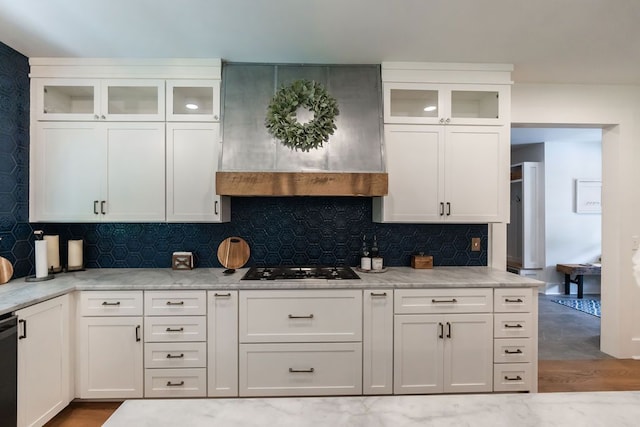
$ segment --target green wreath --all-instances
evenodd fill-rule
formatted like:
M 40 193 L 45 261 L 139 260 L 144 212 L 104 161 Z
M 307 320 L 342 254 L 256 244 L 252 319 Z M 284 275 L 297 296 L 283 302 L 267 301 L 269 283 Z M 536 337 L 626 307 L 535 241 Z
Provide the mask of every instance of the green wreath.
M 281 87 L 272 100 L 268 107 L 265 122 L 268 131 L 284 145 L 297 151 L 299 149 L 304 152 L 322 147 L 324 142 L 329 140 L 329 136 L 333 134 L 336 129 L 335 118 L 339 113 L 337 102 L 326 90 L 322 85 L 314 81 L 304 80 L 296 80 L 291 85 Z M 299 107 L 305 107 L 314 113 L 313 119 L 304 124 L 297 121 L 296 112 Z

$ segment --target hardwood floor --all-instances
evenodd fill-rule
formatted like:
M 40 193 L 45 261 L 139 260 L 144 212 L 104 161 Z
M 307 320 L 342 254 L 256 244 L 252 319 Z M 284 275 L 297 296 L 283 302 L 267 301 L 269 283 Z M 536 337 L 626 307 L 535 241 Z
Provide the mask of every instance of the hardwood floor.
M 622 359 L 601 359 L 597 360 L 560 360 L 556 361 L 546 360 L 539 362 L 539 392 L 572 392 L 595 391 L 619 391 L 640 390 L 640 360 Z M 99 402 L 83 403 L 74 402 L 48 423 L 44 427 L 97 427 L 102 425 L 119 406 L 120 402 Z

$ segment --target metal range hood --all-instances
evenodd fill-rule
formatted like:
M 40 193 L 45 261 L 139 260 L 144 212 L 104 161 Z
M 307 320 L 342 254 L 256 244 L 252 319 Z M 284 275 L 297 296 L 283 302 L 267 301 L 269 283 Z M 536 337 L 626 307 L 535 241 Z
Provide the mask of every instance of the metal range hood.
M 216 181 L 216 194 L 228 196 L 382 196 L 387 194 L 387 175 L 384 170 L 382 142 L 382 103 L 380 69 L 379 65 L 285 65 L 224 63 L 223 68 L 222 106 L 223 110 L 222 151 Z M 270 135 L 264 124 L 267 108 L 278 88 L 299 79 L 313 80 L 322 84 L 337 101 L 340 113 L 336 118 L 336 131 L 321 148 L 307 152 L 291 150 Z

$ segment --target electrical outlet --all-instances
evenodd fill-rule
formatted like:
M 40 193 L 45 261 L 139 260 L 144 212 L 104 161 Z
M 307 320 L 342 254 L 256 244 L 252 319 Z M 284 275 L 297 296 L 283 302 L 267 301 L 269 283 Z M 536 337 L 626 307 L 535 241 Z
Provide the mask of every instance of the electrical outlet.
M 475 237 L 471 239 L 471 251 L 480 251 L 481 249 L 481 238 Z

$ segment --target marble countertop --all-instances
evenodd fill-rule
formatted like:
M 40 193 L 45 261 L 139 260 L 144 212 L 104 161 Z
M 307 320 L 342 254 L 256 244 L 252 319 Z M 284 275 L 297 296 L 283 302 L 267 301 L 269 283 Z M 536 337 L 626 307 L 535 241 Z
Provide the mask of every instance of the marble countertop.
M 640 392 L 583 392 L 571 393 L 498 394 L 361 397 L 206 399 L 146 400 L 128 400 L 105 422 L 104 427 L 135 426 L 139 427 L 188 426 L 192 427 L 205 426 L 303 426 L 307 427 L 324 426 L 338 427 L 427 426 L 465 426 L 482 427 L 513 426 L 524 427 L 571 426 L 610 427 L 637 426 L 640 418 Z
M 305 289 L 424 288 L 470 287 L 536 287 L 543 283 L 536 280 L 488 267 L 436 267 L 432 269 L 415 269 L 408 267 L 389 267 L 385 273 L 358 273 L 360 280 L 318 280 L 314 279 L 275 281 L 240 281 L 247 269 L 241 269 L 230 275 L 223 275 L 223 268 L 207 268 L 182 271 L 168 269 L 90 269 L 83 271 L 57 274 L 53 280 L 38 282 L 25 282 L 25 278 L 15 279 L 0 287 L 0 315 L 76 290 L 151 290 L 194 289 L 217 290 L 270 289 Z

